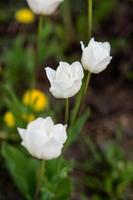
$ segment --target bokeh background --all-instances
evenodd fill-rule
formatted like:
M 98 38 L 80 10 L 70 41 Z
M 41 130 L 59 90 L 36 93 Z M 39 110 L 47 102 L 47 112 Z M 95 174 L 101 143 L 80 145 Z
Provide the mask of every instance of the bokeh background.
M 113 58 L 109 66 L 105 71 L 97 75 L 93 75 L 90 84 L 85 104 L 90 108 L 90 116 L 86 126 L 82 131 L 82 135 L 72 146 L 66 154 L 66 157 L 72 157 L 78 162 L 71 176 L 74 178 L 76 186 L 71 198 L 73 200 L 83 200 L 87 199 L 98 200 L 120 200 L 133 200 L 133 166 L 132 162 L 133 156 L 133 94 L 132 90 L 133 74 L 133 14 L 133 0 L 93 0 L 93 35 L 96 40 L 101 41 L 109 41 L 111 44 L 111 53 Z M 16 114 L 26 110 L 20 106 L 18 99 L 22 99 L 23 94 L 30 88 L 37 88 L 41 90 L 45 93 L 48 102 L 51 103 L 51 115 L 54 115 L 53 110 L 54 108 L 58 114 L 63 107 L 63 103 L 56 100 L 48 93 L 49 84 L 46 78 L 44 70 L 44 66 L 56 67 L 60 60 L 65 61 L 72 62 L 76 60 L 80 61 L 81 55 L 80 41 L 84 41 L 84 43 L 88 44 L 88 32 L 87 1 L 79 0 L 65 0 L 53 15 L 49 17 L 44 16 L 44 28 L 41 37 L 39 55 L 37 55 L 36 46 L 38 17 L 34 15 L 34 20 L 30 23 L 25 24 L 18 20 L 15 14 L 23 8 L 28 8 L 26 1 L 10 0 L 1 0 L 0 3 L 0 114 L 0 145 L 7 139 L 11 144 L 14 140 L 14 134 L 17 125 L 26 123 L 29 119 L 29 115 L 22 120 Z M 19 199 L 23 199 L 19 191 L 16 187 L 5 165 L 3 156 L 1 154 L 0 161 L 0 200 Z M 4 116 L 7 111 L 13 112 L 16 117 L 14 127 L 10 126 L 11 116 L 6 120 Z M 62 119 L 62 115 L 58 115 L 58 119 Z M 72 99 L 71 106 L 72 108 L 74 103 Z

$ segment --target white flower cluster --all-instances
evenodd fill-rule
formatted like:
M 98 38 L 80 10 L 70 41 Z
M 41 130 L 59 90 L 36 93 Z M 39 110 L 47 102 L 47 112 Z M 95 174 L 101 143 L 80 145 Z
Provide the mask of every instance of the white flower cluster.
M 105 69 L 110 62 L 112 58 L 110 55 L 110 44 L 107 42 L 98 42 L 93 39 L 95 38 L 92 38 L 89 43 L 87 47 L 84 46 L 83 42 L 81 42 L 82 55 L 81 60 L 82 65 L 81 66 L 80 62 L 75 62 L 71 65 L 65 62 L 60 62 L 59 66 L 58 66 L 56 71 L 48 67 L 46 69 L 46 73 L 51 85 L 50 90 L 50 91 L 54 97 L 59 98 L 68 98 L 74 96 L 80 89 L 82 84 L 82 80 L 84 76 L 83 69 L 83 68 L 91 73 L 95 73 L 95 74 L 99 73 Z
M 86 48 L 82 41 L 81 43 L 82 53 L 81 62 L 75 62 L 71 64 L 71 65 L 65 62 L 60 62 L 56 70 L 52 69 L 48 67 L 45 70 L 50 83 L 51 84 L 50 91 L 54 97 L 59 98 L 69 98 L 73 96 L 78 93 L 81 88 L 84 75 L 84 70 L 97 74 L 104 70 L 110 62 L 112 58 L 110 55 L 110 44 L 107 42 L 96 42 L 93 37 Z M 56 158 L 61 155 L 61 150 L 62 152 L 63 145 L 66 141 L 67 137 L 66 129 L 66 125 L 58 124 L 54 125 L 53 120 L 49 117 L 45 118 L 39 118 L 33 121 L 28 124 L 27 129 L 18 128 L 18 131 L 22 139 L 22 145 L 28 150 L 31 155 L 40 159 L 48 160 Z M 27 0 L 30 7 L 35 13 L 48 15 L 53 13 L 58 6 L 63 0 Z

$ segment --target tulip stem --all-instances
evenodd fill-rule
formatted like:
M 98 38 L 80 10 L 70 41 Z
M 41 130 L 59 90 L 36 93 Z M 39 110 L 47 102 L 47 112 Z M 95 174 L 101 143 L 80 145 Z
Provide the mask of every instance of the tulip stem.
M 40 41 L 42 31 L 43 27 L 43 15 L 41 15 L 39 16 L 38 27 L 38 43 L 37 46 L 38 44 L 37 48 L 39 54 Z
M 5 141 L 11 141 L 15 142 L 13 141 L 17 142 L 18 141 L 19 143 L 20 139 L 19 136 L 15 134 L 9 134 L 5 132 L 0 132 L 0 141 L 4 140 Z
M 83 95 L 82 100 L 83 101 L 86 95 L 88 88 L 91 76 L 91 73 L 89 72 L 88 71 L 85 84 L 84 91 Z
M 69 99 L 67 97 L 65 107 L 65 124 L 68 124 L 69 112 Z
M 73 111 L 72 120 L 72 125 L 75 122 L 78 114 L 81 110 L 83 102 L 85 98 L 87 91 L 89 83 L 91 77 L 91 73 L 89 72 L 88 72 L 86 77 L 84 79 L 83 85 L 77 97 L 75 106 Z M 93 0 L 88 0 L 88 32 L 89 40 L 91 39 L 92 31 L 92 8 Z
M 84 83 L 83 82 L 81 89 L 77 95 L 76 98 L 74 108 L 72 112 L 71 122 L 71 126 L 73 126 L 74 122 L 75 123 L 79 110 L 82 98 L 83 92 Z
M 91 39 L 92 31 L 92 1 L 94 0 L 88 0 L 88 29 L 89 41 Z M 86 95 L 89 83 L 91 77 L 91 73 L 89 72 L 88 72 L 85 83 L 85 87 L 82 89 L 84 89 L 83 93 L 82 100 L 83 102 Z
M 73 42 L 75 39 L 75 32 L 73 26 L 72 16 L 70 2 L 72 0 L 68 0 L 64 1 L 62 8 L 62 13 L 65 27 L 66 31 L 65 29 L 66 33 L 70 33 L 68 34 L 66 34 L 66 35 L 68 42 Z M 70 35 L 72 36 L 70 38 L 69 34 Z
M 41 164 L 39 168 L 37 180 L 37 183 L 35 192 L 34 196 L 34 200 L 38 200 L 41 187 L 42 181 L 42 180 L 44 173 L 45 161 L 43 160 L 42 159 Z
M 88 0 L 88 29 L 89 39 L 91 39 L 92 31 L 92 1 L 94 0 Z

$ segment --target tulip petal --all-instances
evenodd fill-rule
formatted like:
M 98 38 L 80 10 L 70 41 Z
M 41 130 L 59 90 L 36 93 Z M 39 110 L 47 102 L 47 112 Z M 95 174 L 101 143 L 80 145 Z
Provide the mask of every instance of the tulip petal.
M 41 124 L 41 129 L 46 131 L 47 135 L 49 135 L 49 133 L 53 130 L 54 124 L 51 118 L 52 117 L 48 117 L 46 118 L 45 118 L 42 125 Z
M 88 45 L 89 48 L 92 48 L 95 43 L 96 42 L 94 38 L 92 37 L 89 42 Z
M 22 128 L 17 128 L 18 131 L 20 136 L 22 139 L 23 141 L 25 138 L 25 134 L 26 130 Z
M 83 42 L 81 41 L 80 41 L 82 52 L 85 48 L 85 46 Z
M 63 145 L 58 143 L 54 138 L 51 138 L 51 139 L 48 143 L 43 146 L 43 151 L 41 153 L 40 159 L 46 159 L 44 160 L 54 159 L 60 156 L 61 154 L 62 149 Z
M 64 62 L 60 62 L 58 67 L 56 71 L 56 80 L 63 80 L 66 78 L 63 76 L 68 75 L 71 77 L 70 65 L 68 63 Z
M 81 87 L 82 83 L 82 81 L 80 80 L 75 80 L 70 88 L 67 88 L 67 89 L 63 91 L 63 98 L 67 98 L 69 97 L 67 96 L 72 97 L 77 94 Z
M 110 62 L 112 58 L 113 57 L 109 56 L 107 57 L 99 63 L 97 64 L 93 70 L 93 74 L 94 73 L 96 74 L 99 73 L 105 69 L 106 69 L 107 66 Z
M 91 71 L 90 68 L 91 68 L 92 70 L 95 65 L 96 59 L 95 61 L 95 56 L 93 52 L 93 50 L 88 47 L 86 47 L 83 52 L 81 60 L 82 64 L 84 68 L 85 69 Z
M 66 128 L 67 127 L 61 124 L 56 124 L 54 127 L 51 137 L 58 141 L 60 143 L 64 144 L 67 138 Z
M 110 42 L 104 42 L 103 45 L 103 47 L 107 49 L 110 54 L 111 47 L 109 43 Z
M 45 0 L 27 0 L 29 7 L 37 14 L 51 15 L 56 9 L 58 6 L 63 0 L 51 0 L 45 1 L 47 0 L 43 1 Z
M 72 74 L 73 72 L 73 77 L 75 77 L 75 79 L 80 80 L 81 79 L 82 80 L 84 76 L 83 69 L 83 68 L 80 62 L 76 61 L 77 62 L 72 63 L 71 68 Z
M 46 74 L 50 82 L 50 85 L 55 78 L 55 72 L 56 74 L 55 70 L 52 69 L 48 67 L 46 67 L 45 70 L 46 70 Z
M 39 128 L 41 123 L 43 119 L 43 118 L 40 117 L 38 118 L 37 119 L 32 121 L 28 124 L 27 129 L 28 131 L 32 130 L 31 131 Z

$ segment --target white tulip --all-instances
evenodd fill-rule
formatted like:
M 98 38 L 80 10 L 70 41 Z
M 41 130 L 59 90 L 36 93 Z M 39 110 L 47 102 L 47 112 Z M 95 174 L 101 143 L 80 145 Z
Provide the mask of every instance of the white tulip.
M 63 145 L 67 139 L 66 126 L 59 124 L 54 125 L 54 124 L 51 118 L 49 117 L 45 118 L 38 118 L 28 124 L 27 129 L 18 128 L 18 131 L 22 139 L 22 143 L 21 143 L 28 151 L 32 156 L 37 158 L 39 159 L 48 160 L 56 158 L 60 156 L 62 151 Z
M 29 6 L 34 13 L 38 14 L 47 15 L 51 15 L 56 9 L 63 0 L 27 0 Z
M 80 89 L 82 84 L 82 80 L 84 76 L 83 71 L 83 69 L 80 63 L 81 62 L 74 62 L 73 64 L 69 65 L 68 63 L 64 62 L 60 62 L 58 67 L 56 71 L 50 68 L 49 67 L 45 68 L 47 76 L 49 80 L 51 85 L 50 90 L 51 94 L 57 98 L 68 98 L 74 96 Z
M 110 55 L 110 44 L 107 42 L 98 42 L 93 39 L 95 38 L 92 38 L 89 43 L 87 47 L 84 46 L 83 42 L 81 42 L 81 47 L 83 52 L 82 55 L 81 61 L 83 66 L 85 70 L 90 71 L 90 73 L 95 73 L 95 74 L 99 73 L 105 69 L 110 62 L 110 60 L 113 58 Z

